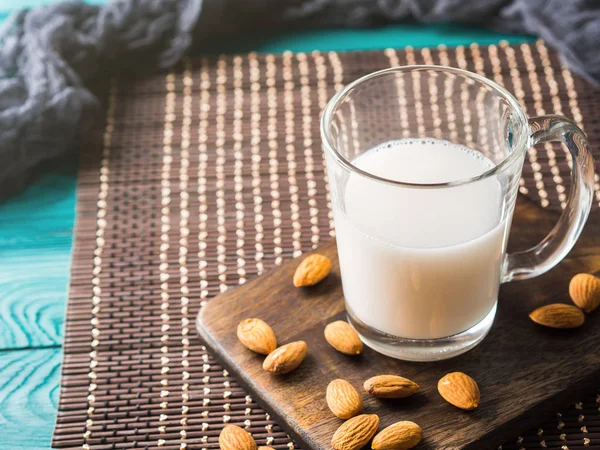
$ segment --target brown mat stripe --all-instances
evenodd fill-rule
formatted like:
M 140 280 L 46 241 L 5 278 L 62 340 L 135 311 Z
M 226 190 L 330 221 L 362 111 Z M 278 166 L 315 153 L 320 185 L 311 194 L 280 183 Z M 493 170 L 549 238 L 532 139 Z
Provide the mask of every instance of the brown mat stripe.
M 77 220 L 65 336 L 61 399 L 52 445 L 57 448 L 98 449 L 144 448 L 153 449 L 217 449 L 219 432 L 226 423 L 236 423 L 251 432 L 259 444 L 278 449 L 292 449 L 295 445 L 198 343 L 193 326 L 196 313 L 205 301 L 329 239 L 334 234 L 318 127 L 318 115 L 330 97 L 345 84 L 371 71 L 398 64 L 429 63 L 458 66 L 489 76 L 515 93 L 530 114 L 561 113 L 573 117 L 586 129 L 593 147 L 599 141 L 600 93 L 575 76 L 539 41 L 533 45 L 447 48 L 399 51 L 228 56 L 213 59 L 189 60 L 171 72 L 139 80 L 119 79 L 110 86 L 102 149 L 87 147 L 81 155 Z M 513 442 L 503 448 L 581 448 L 600 444 L 600 399 L 594 394 Z M 559 208 L 568 188 L 568 166 L 564 151 L 557 145 L 538 148 L 528 155 L 521 191 L 544 207 Z M 472 126 L 477 118 L 465 118 L 456 110 L 457 126 Z M 600 198 L 596 190 L 596 208 Z

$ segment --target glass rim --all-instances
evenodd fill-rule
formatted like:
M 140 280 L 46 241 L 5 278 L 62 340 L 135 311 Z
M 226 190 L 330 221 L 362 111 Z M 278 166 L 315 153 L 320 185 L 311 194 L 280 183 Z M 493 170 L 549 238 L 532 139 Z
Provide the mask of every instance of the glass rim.
M 324 109 L 321 119 L 320 128 L 324 149 L 334 158 L 336 162 L 350 171 L 374 180 L 401 187 L 416 188 L 420 189 L 456 187 L 485 179 L 500 172 L 522 156 L 529 147 L 530 133 L 527 129 L 529 121 L 526 114 L 516 99 L 508 90 L 491 80 L 478 74 L 462 69 L 438 65 L 407 65 L 388 68 L 370 73 L 348 84 L 331 98 Z M 505 99 L 525 129 L 517 142 L 513 146 L 514 150 L 499 163 L 493 167 L 476 176 L 446 182 L 428 183 L 403 182 L 375 175 L 356 166 L 339 152 L 333 142 L 329 131 L 329 127 L 336 109 L 340 102 L 346 98 L 354 88 L 372 79 L 398 72 L 424 71 L 425 70 L 455 73 L 490 87 Z

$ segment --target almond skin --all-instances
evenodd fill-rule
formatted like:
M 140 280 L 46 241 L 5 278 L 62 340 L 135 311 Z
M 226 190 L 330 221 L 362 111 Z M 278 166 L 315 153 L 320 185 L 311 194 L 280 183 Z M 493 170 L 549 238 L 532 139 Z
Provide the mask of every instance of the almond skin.
M 295 287 L 301 287 L 312 286 L 323 280 L 330 272 L 332 265 L 331 261 L 326 256 L 319 254 L 312 254 L 305 258 L 296 269 L 293 279 L 293 283 Z
M 571 298 L 576 305 L 586 313 L 592 313 L 600 304 L 600 278 L 590 274 L 581 273 L 574 276 L 571 280 L 569 286 L 569 293 Z
M 277 348 L 277 341 L 274 333 L 270 326 L 260 319 L 254 318 L 249 318 L 240 322 L 237 328 L 237 337 L 244 346 L 253 351 L 262 354 L 267 355 Z
M 265 359 L 263 363 L 263 370 L 277 374 L 283 374 L 291 372 L 301 364 L 307 353 L 307 344 L 303 341 L 297 341 L 282 346 L 271 352 Z
M 235 425 L 228 425 L 224 427 L 219 436 L 219 446 L 221 450 L 256 450 L 257 446 L 251 435 L 241 428 Z
M 363 349 L 363 344 L 355 330 L 345 321 L 340 320 L 328 324 L 325 328 L 324 332 L 325 338 L 330 345 L 340 352 L 347 355 L 357 355 L 361 353 Z
M 334 434 L 331 443 L 334 450 L 359 450 L 367 444 L 375 434 L 379 425 L 379 417 L 374 414 L 363 414 L 348 420 L 341 425 Z
M 422 440 L 422 431 L 419 425 L 410 421 L 401 421 L 387 427 L 377 434 L 373 440 L 372 445 L 372 450 L 407 450 L 416 446 Z
M 478 407 L 480 400 L 480 392 L 477 383 L 469 376 L 461 372 L 454 372 L 446 375 L 439 380 L 438 385 L 438 391 L 445 400 L 456 407 L 466 410 L 471 410 Z
M 576 328 L 584 324 L 585 318 L 584 313 L 578 308 L 574 306 L 565 304 L 551 304 L 539 308 L 533 311 L 529 316 L 535 323 L 552 328 L 565 329 Z
M 374 396 L 380 398 L 386 398 L 390 399 L 395 398 L 403 398 L 411 396 L 418 392 L 419 388 L 418 384 L 410 380 L 403 377 L 392 375 L 378 375 L 369 379 L 364 382 L 364 387 L 365 391 Z
M 355 416 L 361 412 L 363 405 L 361 397 L 357 390 L 347 381 L 342 379 L 337 379 L 330 382 L 326 391 L 326 400 L 329 408 L 336 417 L 343 419 L 348 419 Z

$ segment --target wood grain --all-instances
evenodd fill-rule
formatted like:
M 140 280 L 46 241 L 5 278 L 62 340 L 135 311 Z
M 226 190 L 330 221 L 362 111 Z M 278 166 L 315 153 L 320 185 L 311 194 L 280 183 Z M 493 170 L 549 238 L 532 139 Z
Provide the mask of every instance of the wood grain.
M 24 271 L 19 263 L 21 253 L 12 252 L 5 256 L 3 262 L 7 266 L 0 270 L 0 348 L 6 349 L 15 348 L 43 347 L 60 345 L 64 318 L 64 308 L 66 289 L 68 278 L 65 273 L 65 269 L 69 264 L 70 259 L 68 255 L 59 255 L 51 253 L 43 254 L 38 253 L 27 264 L 28 270 Z
M 293 261 L 262 277 L 222 296 L 202 309 L 198 319 L 200 335 L 227 367 L 236 373 L 241 383 L 254 394 L 265 409 L 275 414 L 305 449 L 327 449 L 333 432 L 342 423 L 328 411 L 324 398 L 326 383 L 335 378 L 345 378 L 358 388 L 367 377 L 381 373 L 394 373 L 405 376 L 420 384 L 423 392 L 405 401 L 382 401 L 364 396 L 366 412 L 380 414 L 383 427 L 399 420 L 413 420 L 423 427 L 424 439 L 419 449 L 494 449 L 506 439 L 537 424 L 543 415 L 570 398 L 578 391 L 597 386 L 600 376 L 600 353 L 598 349 L 600 314 L 589 316 L 583 328 L 568 332 L 545 329 L 532 323 L 526 315 L 534 308 L 552 302 L 568 302 L 568 280 L 579 271 L 593 272 L 600 269 L 600 217 L 596 212 L 591 218 L 577 246 L 557 268 L 537 279 L 502 285 L 496 321 L 490 335 L 475 349 L 454 359 L 433 363 L 400 362 L 380 355 L 368 349 L 362 357 L 352 358 L 337 353 L 325 341 L 322 335 L 324 327 L 328 322 L 345 317 L 336 258 L 333 272 L 324 282 L 310 289 L 298 290 L 291 285 L 292 274 L 300 261 Z M 245 349 L 235 338 L 235 325 L 245 317 L 258 317 L 272 325 L 280 343 L 302 339 L 308 343 L 309 355 L 297 371 L 283 377 L 275 377 L 261 370 L 262 358 Z M 458 370 L 468 373 L 478 381 L 482 394 L 481 407 L 471 412 L 461 411 L 443 401 L 435 389 L 437 380 L 446 373 Z M 556 221 L 556 216 L 520 199 L 511 235 L 511 248 L 525 248 L 539 241 Z M 335 258 L 335 246 L 332 241 L 318 251 Z
M 50 438 L 54 424 L 59 392 L 60 365 L 62 357 L 61 349 L 39 349 L 37 350 L 0 352 L 0 429 L 2 433 L 0 440 L 0 448 L 13 450 L 24 449 L 34 449 L 39 450 L 50 449 Z
M 74 213 L 75 178 L 69 169 L 64 169 L 60 172 L 46 174 L 22 193 L 0 206 L 0 350 L 39 347 L 58 346 L 61 342 L 68 281 Z

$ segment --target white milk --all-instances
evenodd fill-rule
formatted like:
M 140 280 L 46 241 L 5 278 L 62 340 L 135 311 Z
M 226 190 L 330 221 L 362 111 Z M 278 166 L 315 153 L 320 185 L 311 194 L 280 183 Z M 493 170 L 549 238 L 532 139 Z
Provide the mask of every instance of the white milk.
M 344 292 L 347 303 L 354 316 L 379 331 L 403 338 L 424 339 L 445 337 L 467 330 L 479 322 L 491 311 L 497 300 L 509 219 L 501 222 L 502 198 L 501 184 L 495 177 L 453 188 L 439 189 L 420 189 L 400 188 L 352 173 L 342 189 L 346 213 L 336 207 L 335 222 Z M 454 181 L 478 175 L 493 167 L 492 163 L 479 153 L 461 146 L 433 139 L 395 141 L 381 145 L 359 156 L 352 163 L 360 169 L 387 179 L 406 182 L 427 183 Z

